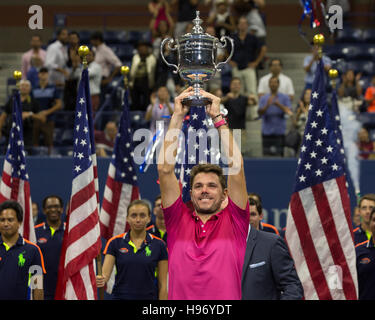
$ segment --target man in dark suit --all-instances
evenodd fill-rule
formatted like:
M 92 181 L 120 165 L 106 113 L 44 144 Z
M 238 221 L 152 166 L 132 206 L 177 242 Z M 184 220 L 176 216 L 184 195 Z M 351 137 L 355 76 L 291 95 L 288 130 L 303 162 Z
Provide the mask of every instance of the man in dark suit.
M 267 232 L 257 230 L 250 226 L 243 268 L 241 286 L 243 300 L 299 300 L 303 298 L 303 288 L 294 266 L 294 262 L 283 239 L 278 235 Z

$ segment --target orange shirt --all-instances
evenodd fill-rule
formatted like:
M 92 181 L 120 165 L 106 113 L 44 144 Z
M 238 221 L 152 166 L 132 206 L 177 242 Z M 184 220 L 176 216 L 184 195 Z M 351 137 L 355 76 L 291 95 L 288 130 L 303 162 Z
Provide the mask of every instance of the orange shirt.
M 375 94 L 375 87 L 371 86 L 370 86 L 366 89 L 365 96 L 365 100 L 372 100 L 374 98 Z M 371 103 L 371 104 L 368 105 L 367 112 L 375 112 L 375 101 L 374 99 Z

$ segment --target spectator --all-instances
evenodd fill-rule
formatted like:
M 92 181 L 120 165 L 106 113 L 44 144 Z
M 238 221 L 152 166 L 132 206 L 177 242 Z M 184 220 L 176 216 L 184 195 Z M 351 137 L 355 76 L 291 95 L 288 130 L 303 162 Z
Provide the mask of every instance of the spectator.
M 249 193 L 251 194 L 248 194 L 249 201 L 250 207 L 249 205 L 250 211 L 250 225 L 257 230 L 261 230 L 261 231 L 273 233 L 275 234 L 280 235 L 279 232 L 276 227 L 271 224 L 266 223 L 262 221 L 264 217 L 262 205 L 260 196 L 258 194 L 254 193 Z
M 312 46 L 311 53 L 304 58 L 303 67 L 306 74 L 304 79 L 305 83 L 305 89 L 311 89 L 316 71 L 318 60 L 319 62 L 319 56 L 318 54 L 319 46 L 313 44 Z M 330 68 L 331 70 L 331 63 L 332 65 L 330 58 L 324 55 L 323 54 L 322 59 L 322 60 L 324 64 L 324 68 L 327 73 Z
M 162 41 L 166 38 L 171 37 L 173 32 L 173 28 L 164 20 L 162 20 L 158 25 L 157 29 L 153 31 L 152 36 L 153 40 L 152 45 L 153 49 L 153 54 L 155 57 L 159 57 L 160 53 L 160 46 Z
M 31 84 L 29 80 L 21 80 L 19 90 L 21 103 L 23 124 L 23 128 L 24 144 L 26 151 L 30 151 L 33 144 L 33 129 L 36 121 L 42 119 L 39 114 L 40 106 L 37 100 L 31 96 Z M 12 123 L 13 97 L 8 100 L 8 101 L 3 112 L 0 117 L 0 131 L 8 140 Z
M 159 25 L 162 21 L 166 23 L 168 27 L 172 30 L 174 25 L 173 20 L 170 14 L 170 8 L 169 4 L 167 0 L 151 0 L 148 5 L 149 12 L 151 13 L 153 17 L 152 18 L 150 24 L 150 28 L 153 35 L 158 32 Z
M 228 174 L 228 188 L 226 188 L 226 181 L 219 166 L 210 164 L 202 164 L 194 166 L 190 172 L 191 188 L 191 201 L 187 204 L 183 203 L 178 181 L 175 174 L 175 159 L 172 152 L 176 152 L 177 146 L 172 139 L 165 138 L 159 157 L 163 157 L 164 161 L 158 161 L 158 170 L 165 222 L 168 234 L 168 245 L 170 257 L 169 264 L 169 286 L 168 295 L 169 299 L 241 299 L 241 276 L 246 239 L 249 222 L 249 212 L 242 156 L 239 148 L 236 144 L 224 118 L 220 114 L 220 98 L 201 90 L 201 95 L 213 100 L 211 106 L 207 109 L 207 113 L 214 123 L 224 144 L 223 151 L 226 157 L 232 156 L 233 174 Z M 175 100 L 175 108 L 166 137 L 175 130 L 181 129 L 182 123 L 188 111 L 182 104 L 183 99 L 195 93 L 191 87 L 182 92 Z M 228 204 L 222 210 L 222 205 L 227 197 Z M 216 270 L 220 264 L 220 273 Z M 225 274 L 225 282 L 221 275 Z
M 47 68 L 41 68 L 38 75 L 39 77 L 39 86 L 32 90 L 32 94 L 38 102 L 40 106 L 41 111 L 37 114 L 38 118 L 34 123 L 33 132 L 33 146 L 39 146 L 39 141 L 41 134 L 44 139 L 44 143 L 48 148 L 48 154 L 51 154 L 53 146 L 53 139 L 54 127 L 55 115 L 54 113 L 62 108 L 61 94 L 59 89 L 54 85 L 49 83 L 49 74 Z
M 229 62 L 232 67 L 232 76 L 240 78 L 243 85 L 242 93 L 247 95 L 252 94 L 256 94 L 257 82 L 256 73 L 256 69 L 259 63 L 262 61 L 264 52 L 261 49 L 261 42 L 253 35 L 248 32 L 248 23 L 246 17 L 240 17 L 238 24 L 238 32 L 233 35 L 234 45 L 234 52 L 232 60 Z
M 241 92 L 242 83 L 240 78 L 233 77 L 230 83 L 230 90 L 225 97 L 222 98 L 222 102 L 228 111 L 227 119 L 229 128 L 232 129 L 241 129 L 241 149 L 243 153 L 245 153 L 246 139 L 246 113 L 249 106 L 257 104 L 257 99 L 255 95 L 250 94 L 249 96 L 242 95 Z
M 253 1 L 249 1 L 250 9 L 246 16 L 249 26 L 249 32 L 254 32 L 254 35 L 261 40 L 264 44 L 265 42 L 267 33 L 266 32 L 266 28 L 264 20 L 260 12 L 260 10 L 264 8 L 265 6 L 265 0 L 251 0 Z
M 165 242 L 146 231 L 146 226 L 150 222 L 151 216 L 150 209 L 147 202 L 140 200 L 135 200 L 127 207 L 127 221 L 130 226 L 130 231 L 126 233 L 115 236 L 108 241 L 104 251 L 105 257 L 103 265 L 103 275 L 95 277 L 98 288 L 103 287 L 110 277 L 114 266 L 116 265 L 116 273 L 115 282 L 112 294 L 114 300 L 167 300 L 167 294 L 168 254 Z M 155 285 L 155 277 L 156 267 L 158 275 L 158 286 Z
M 64 109 L 73 111 L 76 107 L 77 92 L 78 82 L 78 77 L 73 76 L 74 72 L 73 71 L 80 65 L 81 59 L 78 53 L 78 51 L 80 44 L 80 39 L 79 34 L 75 31 L 69 32 L 68 55 L 68 60 L 67 65 L 70 70 L 69 76 L 65 79 L 65 85 L 63 93 Z
M 375 112 L 375 75 L 374 75 L 371 80 L 371 85 L 366 89 L 364 97 L 365 101 L 367 105 L 367 112 Z
M 361 99 L 362 95 L 362 88 L 359 82 L 361 78 L 362 74 L 358 73 L 355 75 L 353 70 L 348 70 L 343 74 L 341 83 L 337 91 L 338 97 L 340 100 L 344 100 L 346 98 L 354 104 L 356 100 L 357 100 Z M 358 110 L 358 108 L 362 102 L 362 101 L 356 105 L 353 110 Z
M 33 220 L 34 226 L 37 224 L 39 212 L 38 205 L 36 202 L 32 202 L 32 210 Z
M 91 50 L 86 56 L 87 63 L 88 65 L 89 83 L 91 99 L 92 109 L 95 113 L 99 109 L 100 105 L 101 82 L 102 76 L 102 71 L 101 67 L 95 60 L 95 52 Z M 77 65 L 74 69 L 72 77 L 75 78 L 80 79 L 82 74 L 82 70 L 83 66 L 79 64 L 79 68 Z M 75 89 L 77 92 L 77 87 Z
M 57 31 L 57 40 L 48 46 L 46 54 L 45 67 L 49 70 L 50 74 L 49 82 L 59 88 L 63 88 L 65 83 L 65 78 L 69 77 L 69 73 L 67 69 L 68 55 L 67 47 L 68 39 L 68 29 L 64 28 Z
M 293 101 L 295 93 L 293 83 L 291 78 L 282 73 L 282 63 L 281 59 L 277 58 L 272 58 L 269 64 L 270 73 L 264 76 L 259 80 L 258 93 L 259 98 L 265 94 L 270 93 L 269 84 L 269 79 L 273 76 L 278 77 L 280 85 L 278 91 L 289 96 L 291 102 Z
M 215 29 L 215 36 L 220 39 L 223 36 L 228 36 L 235 31 L 236 27 L 235 21 L 230 11 L 227 0 L 216 0 L 216 10 L 211 13 L 207 21 L 207 25 L 213 25 Z
M 212 92 L 214 91 L 222 88 L 222 73 L 220 72 L 216 72 L 214 76 L 209 80 L 211 81 L 205 81 L 204 83 L 204 87 L 206 91 Z M 216 52 L 216 63 L 223 62 L 228 55 L 226 48 L 223 48 L 217 47 Z M 216 35 L 214 26 L 210 25 L 206 27 L 206 33 L 210 35 L 215 37 Z M 230 66 L 226 64 L 225 68 L 230 68 Z
M 0 300 L 27 300 L 28 296 L 30 276 L 30 267 L 34 266 L 39 268 L 42 273 L 46 272 L 44 267 L 43 256 L 39 247 L 33 243 L 22 237 L 18 232 L 23 220 L 23 210 L 21 206 L 18 202 L 11 200 L 7 200 L 0 204 L 0 255 L 1 259 L 0 276 L 1 281 L 0 292 Z M 36 288 L 32 290 L 31 296 L 33 300 L 43 300 L 43 287 L 41 287 L 43 280 L 43 275 L 39 273 L 36 277 Z
M 45 197 L 42 204 L 44 213 L 46 217 L 46 221 L 35 226 L 35 231 L 37 242 L 42 252 L 46 267 L 46 274 L 43 280 L 44 296 L 46 300 L 54 300 L 56 288 L 58 278 L 58 274 L 60 254 L 62 246 L 65 227 L 65 225 L 62 220 L 63 208 L 63 200 L 58 196 L 54 195 L 50 195 Z
M 305 89 L 302 95 L 302 97 L 299 101 L 297 107 L 296 112 L 293 118 L 293 124 L 294 126 L 298 131 L 301 137 L 303 137 L 308 115 L 309 107 L 311 99 L 311 94 L 312 90 L 310 89 Z
M 149 43 L 141 41 L 137 46 L 137 54 L 134 55 L 132 60 L 130 72 L 130 89 L 132 104 L 132 110 L 137 110 L 146 111 L 147 107 L 150 102 L 150 97 L 152 90 L 154 86 L 155 75 L 156 59 L 151 52 Z
M 177 39 L 182 35 L 184 34 L 188 25 L 196 16 L 196 12 L 198 9 L 198 5 L 200 1 L 201 0 L 172 0 L 170 4 L 174 5 L 178 2 L 177 22 L 176 22 L 174 35 Z
M 110 48 L 104 43 L 103 34 L 100 32 L 94 32 L 91 36 L 90 41 L 94 48 L 95 54 L 95 62 L 101 66 L 102 72 L 102 80 L 101 82 L 103 94 L 106 92 L 107 85 L 111 83 L 115 76 L 119 74 L 122 64 L 121 60 L 118 58 L 111 48 Z
M 150 129 L 153 136 L 156 132 L 156 121 L 164 121 L 164 130 L 166 131 L 168 127 L 170 121 L 170 117 L 172 116 L 174 109 L 174 104 L 170 102 L 170 99 L 167 87 L 160 87 L 157 91 L 157 96 L 151 99 L 152 103 L 148 106 L 145 117 L 145 121 L 150 121 Z
M 72 60 L 77 60 L 77 57 L 79 57 L 78 51 L 80 44 L 80 38 L 78 32 L 74 31 L 70 31 L 72 32 L 69 32 L 68 41 L 68 61 L 67 63 L 68 67 L 72 67 Z
M 359 157 L 364 160 L 369 159 L 375 159 L 375 141 L 371 141 L 368 130 L 364 127 L 362 127 L 359 132 L 358 135 L 358 141 Z
M 161 239 L 166 242 L 167 242 L 167 232 L 165 224 L 164 215 L 163 211 L 161 207 L 161 195 L 158 195 L 155 199 L 154 204 L 153 213 L 155 217 L 155 223 L 149 226 L 147 229 L 148 232 Z
M 157 32 L 154 33 L 152 45 L 153 49 L 153 54 L 156 59 L 155 76 L 155 87 L 167 86 L 169 93 L 173 95 L 175 91 L 176 86 L 181 86 L 182 80 L 178 74 L 174 74 L 171 69 L 165 63 L 161 57 L 161 51 L 160 47 L 161 43 L 164 39 L 172 36 L 173 32 L 173 27 L 169 26 L 166 21 L 162 20 L 158 26 Z M 167 61 L 173 64 L 177 64 L 177 55 L 169 49 L 168 45 L 164 45 L 163 52 L 164 56 Z
M 370 223 L 370 215 L 371 211 L 375 208 L 375 194 L 366 194 L 362 196 L 358 204 L 361 218 L 361 222 L 359 226 L 353 230 L 354 238 L 354 242 L 356 245 L 365 241 L 369 240 L 371 236 Z
M 96 151 L 98 156 L 105 157 L 110 156 L 112 153 L 114 148 L 116 136 L 117 136 L 118 130 L 116 123 L 113 121 L 108 121 L 106 124 L 104 131 L 95 131 L 94 135 L 95 137 Z
M 369 230 L 371 233 L 371 238 L 365 241 L 366 242 L 361 243 L 356 246 L 356 252 L 357 268 L 358 280 L 359 300 L 375 300 L 375 289 L 374 291 L 375 283 L 374 279 L 375 269 L 375 239 L 375 207 L 371 212 L 369 216 Z
M 359 207 L 357 206 L 355 206 L 353 210 L 352 222 L 353 228 L 353 229 L 360 225 L 361 221 L 361 217 Z
M 33 35 L 31 38 L 30 45 L 31 49 L 22 55 L 22 66 L 21 70 L 23 79 L 29 79 L 28 76 L 32 78 L 32 74 L 28 74 L 33 67 L 33 73 L 38 72 L 39 68 L 43 66 L 45 62 L 46 56 L 46 51 L 41 48 L 42 44 L 41 37 L 38 35 Z
M 284 241 L 280 236 L 257 230 L 251 225 L 248 237 L 243 269 L 241 285 L 242 293 L 242 300 L 302 300 L 304 295 L 303 287 L 295 269 L 294 262 Z
M 260 97 L 258 113 L 262 118 L 262 137 L 263 155 L 268 156 L 283 156 L 284 142 L 286 127 L 286 122 L 285 115 L 293 116 L 290 100 L 288 96 L 278 92 L 279 82 L 278 77 L 271 77 L 269 81 L 270 93 Z

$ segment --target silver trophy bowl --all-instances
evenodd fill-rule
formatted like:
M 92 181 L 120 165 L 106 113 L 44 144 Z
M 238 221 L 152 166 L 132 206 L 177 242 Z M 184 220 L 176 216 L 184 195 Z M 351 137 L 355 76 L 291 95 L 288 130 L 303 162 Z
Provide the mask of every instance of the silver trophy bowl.
M 187 81 L 194 89 L 194 95 L 184 99 L 182 104 L 189 106 L 205 106 L 211 103 L 211 100 L 200 95 L 199 91 L 203 86 L 203 82 L 211 79 L 216 73 L 221 71 L 220 67 L 229 61 L 233 55 L 234 47 L 233 40 L 227 36 L 223 36 L 220 40 L 204 32 L 203 28 L 201 27 L 202 21 L 199 17 L 199 11 L 196 11 L 196 18 L 193 20 L 194 26 L 191 33 L 184 34 L 177 40 L 170 38 L 164 39 L 161 44 L 161 56 L 164 62 L 169 66 L 174 68 L 174 73 L 179 73 L 182 78 Z M 169 63 L 165 58 L 163 53 L 166 43 L 171 51 L 177 51 L 178 65 Z M 225 62 L 217 63 L 217 50 L 225 48 L 228 44 L 228 40 L 231 44 L 231 51 Z

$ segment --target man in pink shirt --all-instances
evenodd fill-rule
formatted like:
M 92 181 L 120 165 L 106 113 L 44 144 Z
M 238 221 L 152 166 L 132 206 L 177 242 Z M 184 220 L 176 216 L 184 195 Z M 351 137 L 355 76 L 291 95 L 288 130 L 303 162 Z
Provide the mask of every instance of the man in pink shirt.
M 30 45 L 31 49 L 26 52 L 22 55 L 22 78 L 25 79 L 27 78 L 27 73 L 30 69 L 33 66 L 37 68 L 38 69 L 43 66 L 45 61 L 46 55 L 46 51 L 42 49 L 41 50 L 42 43 L 41 39 L 39 35 L 33 35 L 31 38 Z
M 241 299 L 241 275 L 244 258 L 249 221 L 249 209 L 242 156 L 240 150 L 236 144 L 225 120 L 220 114 L 220 98 L 201 90 L 201 95 L 211 99 L 212 103 L 206 107 L 207 114 L 213 121 L 222 141 L 222 151 L 227 157 L 232 159 L 226 184 L 222 169 L 218 166 L 211 164 L 201 164 L 194 167 L 191 171 L 191 206 L 183 203 L 178 181 L 174 172 L 176 148 L 176 131 L 180 130 L 185 116 L 190 108 L 182 104 L 182 99 L 194 94 L 193 88 L 189 88 L 175 98 L 175 107 L 159 158 L 158 169 L 163 209 L 168 236 L 169 264 L 169 288 L 168 293 L 169 299 L 192 300 Z M 224 200 L 228 205 L 223 205 Z

